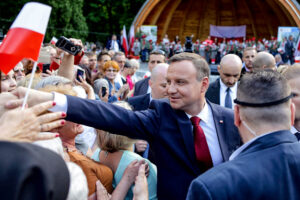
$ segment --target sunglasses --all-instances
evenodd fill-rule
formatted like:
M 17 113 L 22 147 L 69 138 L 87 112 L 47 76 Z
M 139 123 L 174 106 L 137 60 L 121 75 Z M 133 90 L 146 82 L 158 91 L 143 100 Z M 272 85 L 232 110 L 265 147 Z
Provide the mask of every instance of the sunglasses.
M 117 72 L 117 70 L 113 69 L 107 69 L 106 72 Z

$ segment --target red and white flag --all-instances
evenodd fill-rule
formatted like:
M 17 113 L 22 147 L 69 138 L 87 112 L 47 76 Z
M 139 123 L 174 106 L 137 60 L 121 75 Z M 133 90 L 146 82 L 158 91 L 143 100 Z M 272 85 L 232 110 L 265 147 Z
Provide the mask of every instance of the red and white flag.
M 124 24 L 123 29 L 123 31 L 122 44 L 126 57 L 128 53 L 128 44 L 127 39 L 126 28 Z
M 135 39 L 134 27 L 132 24 L 130 28 L 129 39 L 129 46 L 130 46 L 129 50 L 132 51 L 132 49 Z
M 52 37 L 51 41 L 49 42 L 53 45 L 55 45 L 58 40 L 56 37 Z
M 10 28 L 0 47 L 0 68 L 6 75 L 19 62 L 24 58 L 32 59 L 37 62 L 39 54 L 41 45 L 43 41 L 49 18 L 51 11 L 51 7 L 40 3 L 30 2 L 31 3 L 26 3 Z

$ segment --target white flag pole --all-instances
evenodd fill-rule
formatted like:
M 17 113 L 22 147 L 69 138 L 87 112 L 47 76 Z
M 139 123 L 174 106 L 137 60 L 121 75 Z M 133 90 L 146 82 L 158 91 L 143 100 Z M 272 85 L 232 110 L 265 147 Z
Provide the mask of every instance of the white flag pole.
M 37 66 L 37 61 L 35 61 L 34 64 L 31 74 L 29 83 L 25 96 L 22 106 L 22 110 L 24 110 L 28 99 L 29 93 L 33 80 L 34 76 Z

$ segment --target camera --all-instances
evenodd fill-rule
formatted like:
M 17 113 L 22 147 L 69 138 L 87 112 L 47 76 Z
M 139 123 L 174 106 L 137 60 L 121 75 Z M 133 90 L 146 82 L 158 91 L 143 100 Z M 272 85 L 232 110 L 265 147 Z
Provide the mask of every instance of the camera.
M 76 55 L 81 51 L 81 46 L 74 45 L 71 41 L 63 36 L 61 36 L 56 43 L 55 46 L 75 56 Z

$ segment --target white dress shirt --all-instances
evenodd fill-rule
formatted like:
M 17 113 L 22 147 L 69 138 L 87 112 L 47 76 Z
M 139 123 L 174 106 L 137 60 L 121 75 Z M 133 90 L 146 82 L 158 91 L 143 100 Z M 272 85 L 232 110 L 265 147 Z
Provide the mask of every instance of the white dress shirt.
M 200 125 L 204 132 L 209 149 L 211 157 L 213 162 L 213 166 L 215 166 L 222 163 L 223 161 L 223 159 L 219 142 L 213 118 L 212 112 L 210 107 L 206 102 L 204 106 L 204 107 L 201 111 L 197 116 L 198 117 L 201 119 L 200 124 Z M 189 118 L 189 120 L 192 116 L 186 113 Z M 193 128 L 192 126 L 191 124 L 191 128 Z
M 221 79 L 219 79 L 220 83 L 220 105 L 224 107 L 225 107 L 225 100 L 227 92 L 226 91 L 228 87 L 223 83 Z M 236 98 L 237 88 L 237 81 L 233 87 L 230 87 L 230 94 L 232 102 L 232 109 L 233 109 L 235 104 L 234 104 L 233 100 Z
M 111 50 L 115 50 L 113 51 L 118 52 L 119 50 L 119 44 L 116 42 L 118 41 L 112 40 L 111 46 Z
M 299 132 L 293 125 L 290 130 L 294 135 L 296 133 Z

